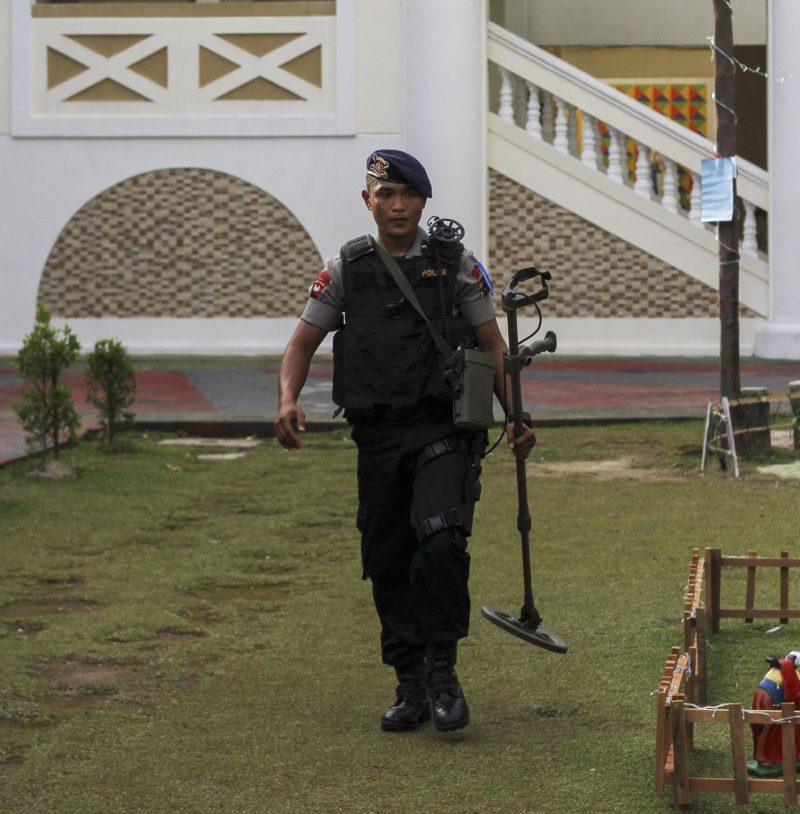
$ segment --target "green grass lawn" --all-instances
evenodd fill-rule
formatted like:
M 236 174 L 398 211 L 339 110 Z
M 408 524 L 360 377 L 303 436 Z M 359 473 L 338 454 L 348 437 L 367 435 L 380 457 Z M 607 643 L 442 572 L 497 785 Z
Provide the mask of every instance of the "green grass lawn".
M 457 733 L 441 734 L 428 725 L 412 733 L 381 733 L 378 718 L 393 698 L 394 674 L 380 663 L 377 626 L 369 584 L 361 581 L 355 510 L 355 448 L 345 432 L 309 434 L 300 452 L 284 452 L 270 439 L 239 461 L 203 461 L 195 449 L 160 445 L 156 437 L 135 436 L 130 454 L 105 455 L 96 443 L 85 443 L 63 454 L 76 478 L 50 481 L 25 476 L 25 461 L 0 469 L 0 813 L 119 814 L 458 812 L 513 814 L 524 812 L 658 812 L 671 810 L 671 795 L 653 792 L 655 691 L 670 647 L 682 643 L 680 615 L 692 549 L 718 545 L 726 553 L 797 551 L 799 482 L 767 477 L 746 462 L 739 482 L 713 465 L 703 478 L 697 472 L 703 424 L 678 422 L 542 429 L 528 467 L 535 593 L 546 626 L 571 645 L 565 657 L 535 648 L 484 622 L 478 611 L 483 603 L 517 612 L 523 597 L 513 458 L 501 445 L 486 461 L 472 551 L 473 626 L 460 650 L 459 673 L 472 709 L 472 724 Z M 736 700 L 746 704 L 765 670 L 763 656 L 800 648 L 799 624 L 768 634 L 774 621 L 748 625 L 728 619 L 709 647 L 710 704 Z M 693 795 L 696 811 L 782 811 L 781 797 L 756 796 L 757 807 L 735 807 L 731 795 Z M 725 741 L 699 739 L 693 760 L 726 771 Z M 781 450 L 775 462 L 795 460 L 798 453 Z

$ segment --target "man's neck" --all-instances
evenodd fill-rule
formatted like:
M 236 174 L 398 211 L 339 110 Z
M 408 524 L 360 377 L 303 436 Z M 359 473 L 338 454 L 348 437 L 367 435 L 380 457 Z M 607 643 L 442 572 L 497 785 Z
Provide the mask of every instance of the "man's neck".
M 409 239 L 400 240 L 378 234 L 378 237 L 383 246 L 395 257 L 404 257 L 413 246 L 416 234 Z

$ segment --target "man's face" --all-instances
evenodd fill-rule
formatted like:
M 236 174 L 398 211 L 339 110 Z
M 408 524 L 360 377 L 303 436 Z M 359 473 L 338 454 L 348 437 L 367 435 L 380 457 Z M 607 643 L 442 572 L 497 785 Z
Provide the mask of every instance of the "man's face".
M 382 240 L 397 243 L 412 242 L 427 200 L 423 195 L 408 185 L 383 181 L 378 181 L 362 192 L 362 198 L 371 211 L 378 228 L 378 233 Z

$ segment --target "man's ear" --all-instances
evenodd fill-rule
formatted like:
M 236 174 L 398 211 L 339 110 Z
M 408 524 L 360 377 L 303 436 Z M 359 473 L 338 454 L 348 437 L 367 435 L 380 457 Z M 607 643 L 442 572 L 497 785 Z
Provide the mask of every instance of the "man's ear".
M 367 208 L 371 210 L 370 201 L 370 194 L 368 190 L 364 189 L 361 194 L 363 200 Z

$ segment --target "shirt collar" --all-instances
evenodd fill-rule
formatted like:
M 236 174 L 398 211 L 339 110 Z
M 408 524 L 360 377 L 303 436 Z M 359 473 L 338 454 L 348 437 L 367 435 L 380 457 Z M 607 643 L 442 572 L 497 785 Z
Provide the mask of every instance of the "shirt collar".
M 413 242 L 404 256 L 406 258 L 418 256 L 423 253 L 423 241 L 427 241 L 428 234 L 422 227 L 418 226 L 416 232 Z M 379 238 L 376 235 L 375 241 L 383 245 Z

